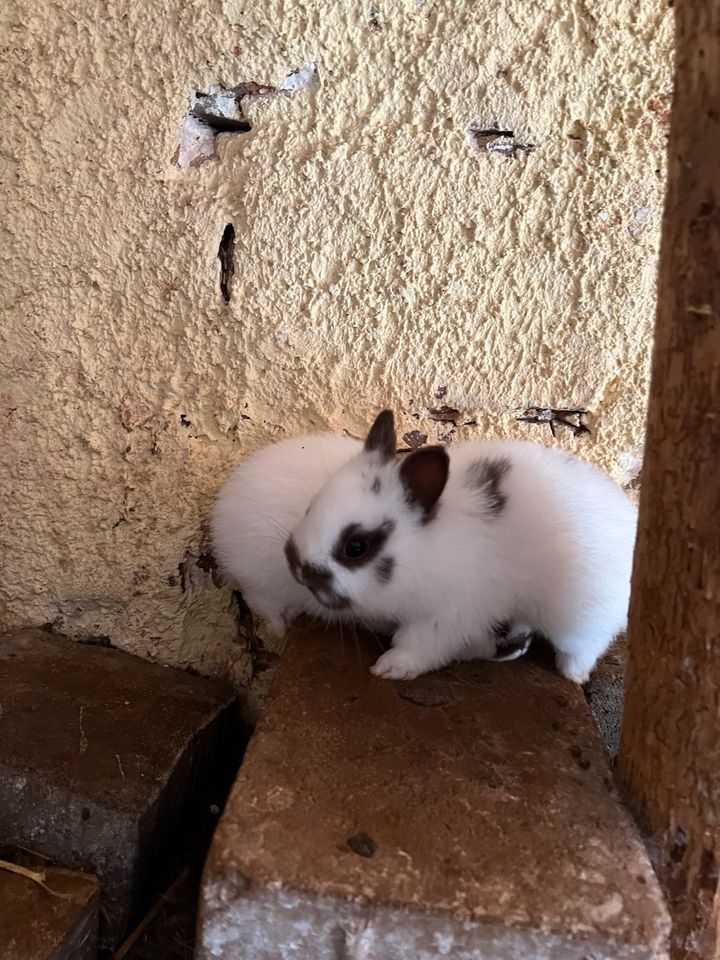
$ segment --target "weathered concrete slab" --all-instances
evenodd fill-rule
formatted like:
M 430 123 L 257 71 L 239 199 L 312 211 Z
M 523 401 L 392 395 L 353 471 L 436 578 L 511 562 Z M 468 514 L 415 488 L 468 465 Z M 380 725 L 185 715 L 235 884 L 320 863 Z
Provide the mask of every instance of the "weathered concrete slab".
M 96 960 L 99 910 L 99 890 L 97 880 L 89 875 L 48 866 L 42 861 L 23 855 L 19 860 L 23 866 L 44 871 L 46 884 L 50 892 L 31 880 L 0 869 L 0 960 Z
M 308 625 L 291 635 L 267 703 L 213 842 L 203 879 L 199 958 L 229 960 L 388 960 L 451 957 L 455 960 L 635 960 L 663 957 L 668 917 L 640 838 L 615 793 L 604 754 L 581 690 L 530 658 L 507 664 L 473 663 L 404 684 L 373 679 L 367 668 L 379 652 L 375 640 L 353 641 Z
M 101 945 L 116 944 L 147 891 L 180 845 L 187 819 L 204 783 L 236 748 L 234 695 L 223 686 L 110 649 L 79 644 L 38 630 L 0 638 L 0 840 L 29 846 L 63 864 L 94 872 L 101 881 L 103 900 Z

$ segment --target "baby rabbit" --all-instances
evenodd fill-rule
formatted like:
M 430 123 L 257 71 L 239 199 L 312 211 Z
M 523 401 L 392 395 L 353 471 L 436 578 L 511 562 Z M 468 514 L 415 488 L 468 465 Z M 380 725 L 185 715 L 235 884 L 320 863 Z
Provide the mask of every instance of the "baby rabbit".
M 314 496 L 305 516 L 297 505 L 287 506 L 284 498 L 291 494 L 298 500 L 296 462 L 288 456 L 287 475 L 269 480 L 264 515 L 274 517 L 289 534 L 284 551 L 299 592 L 290 596 L 289 611 L 306 607 L 301 590 L 308 587 L 321 610 L 397 625 L 390 647 L 371 669 L 382 678 L 412 678 L 458 659 L 494 657 L 498 636 L 505 636 L 522 654 L 524 637 L 537 630 L 554 645 L 559 672 L 577 683 L 585 683 L 596 662 L 626 624 L 637 509 L 607 475 L 561 451 L 523 441 L 489 441 L 425 447 L 398 458 L 393 412 L 380 413 L 359 452 L 352 442 L 328 438 L 326 459 L 303 489 Z M 243 560 L 253 571 L 253 597 L 270 612 L 281 571 L 261 553 Z M 227 494 L 218 506 L 214 526 L 220 557 L 230 561 L 233 546 Z M 287 611 L 275 610 L 270 618 L 285 621 Z M 267 465 L 276 456 L 280 466 L 284 456 L 269 450 Z
M 282 634 L 297 616 L 305 614 L 331 622 L 361 620 L 363 624 L 385 632 L 392 632 L 396 622 L 363 616 L 325 591 L 326 572 L 307 567 L 301 577 L 306 582 L 300 583 L 291 571 L 286 552 L 290 532 L 300 522 L 324 484 L 341 467 L 362 454 L 363 446 L 359 440 L 324 434 L 286 439 L 261 449 L 233 472 L 216 499 L 211 521 L 211 532 L 215 557 L 227 578 L 238 588 L 254 613 L 267 622 L 275 633 Z M 488 659 L 511 660 L 523 655 L 530 645 L 530 633 L 511 629 L 509 623 L 494 625 L 494 636 L 487 641 Z

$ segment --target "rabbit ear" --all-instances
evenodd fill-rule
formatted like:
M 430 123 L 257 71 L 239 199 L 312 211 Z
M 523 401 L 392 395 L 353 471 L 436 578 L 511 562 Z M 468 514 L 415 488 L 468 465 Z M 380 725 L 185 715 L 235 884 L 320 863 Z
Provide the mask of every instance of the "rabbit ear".
M 395 457 L 397 442 L 394 421 L 394 416 L 392 410 L 385 410 L 378 415 L 369 432 L 364 445 L 364 451 L 369 452 L 378 452 L 384 460 L 389 460 Z
M 422 508 L 425 516 L 429 518 L 447 482 L 449 470 L 449 458 L 444 446 L 430 446 L 418 450 L 406 456 L 398 470 L 409 502 L 419 504 Z

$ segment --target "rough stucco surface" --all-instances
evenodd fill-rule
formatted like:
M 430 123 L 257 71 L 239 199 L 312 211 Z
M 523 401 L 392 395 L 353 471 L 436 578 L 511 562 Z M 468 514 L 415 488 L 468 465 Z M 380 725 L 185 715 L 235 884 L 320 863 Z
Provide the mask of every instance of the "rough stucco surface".
M 640 441 L 650 344 L 671 66 L 671 11 L 651 0 L 588 4 L 581 0 L 497 4 L 484 0 L 381 2 L 376 19 L 360 3 L 116 0 L 90 18 L 82 2 L 6 2 L 0 13 L 5 119 L 0 175 L 6 208 L 0 244 L 3 321 L 0 330 L 1 627 L 53 621 L 75 637 L 103 636 L 135 653 L 249 683 L 252 654 L 239 642 L 232 595 L 215 586 L 201 533 L 212 497 L 234 463 L 263 443 L 310 428 L 361 431 L 380 405 L 393 404 L 408 428 L 446 437 L 451 427 L 427 420 L 427 408 L 445 403 L 461 411 L 455 438 L 513 433 L 567 445 L 621 477 L 621 458 Z M 188 91 L 214 83 L 273 82 L 315 60 L 320 89 L 248 105 L 253 131 L 224 139 L 218 158 L 190 170 L 171 166 Z M 551 438 L 545 427 L 515 423 L 517 409 L 530 403 L 589 407 L 592 436 Z M 513 161 L 471 149 L 466 134 L 471 122 L 508 128 L 536 150 Z M 229 306 L 219 294 L 217 250 L 228 222 L 236 227 L 236 267 Z

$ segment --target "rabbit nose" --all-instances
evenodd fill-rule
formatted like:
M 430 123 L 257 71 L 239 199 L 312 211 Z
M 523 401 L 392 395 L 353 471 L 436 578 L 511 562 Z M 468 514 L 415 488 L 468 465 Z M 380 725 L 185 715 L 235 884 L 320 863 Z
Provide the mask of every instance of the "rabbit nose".
M 296 580 L 316 594 L 332 594 L 333 573 L 328 568 L 320 565 L 301 561 L 300 555 L 295 540 L 291 536 L 287 541 L 285 547 L 285 554 L 291 573 Z
M 306 586 L 314 593 L 331 593 L 333 576 L 331 571 L 324 567 L 306 562 L 301 564 L 299 573 L 301 582 Z

